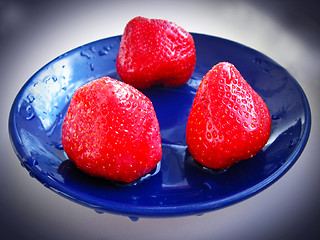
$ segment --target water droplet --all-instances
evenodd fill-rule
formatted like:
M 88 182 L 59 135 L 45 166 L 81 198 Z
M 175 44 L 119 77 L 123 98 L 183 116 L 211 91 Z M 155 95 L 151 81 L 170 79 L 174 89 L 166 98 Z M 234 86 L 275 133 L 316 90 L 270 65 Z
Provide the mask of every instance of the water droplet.
M 255 58 L 253 61 L 253 63 L 260 64 L 262 64 L 263 61 L 261 59 Z
M 298 142 L 298 137 L 296 137 L 292 139 L 289 144 L 289 148 L 291 148 L 295 146 Z
M 100 50 L 99 52 L 99 56 L 103 56 L 108 54 L 108 51 L 104 50 Z
M 56 76 L 48 76 L 50 77 L 46 77 L 44 80 L 44 83 L 47 84 L 51 81 L 56 82 L 58 80 Z
M 280 119 L 280 116 L 275 114 L 274 114 L 271 116 L 272 120 L 276 120 Z
M 23 168 L 26 168 L 26 165 L 25 160 L 21 162 L 20 163 Z
M 29 94 L 28 93 L 27 98 L 29 103 L 32 103 L 35 99 L 35 97 L 33 95 Z
M 104 212 L 101 210 L 94 210 L 95 212 L 99 214 L 103 214 Z
M 129 219 L 134 222 L 137 222 L 139 219 L 139 217 L 133 216 L 129 216 Z
M 281 108 L 276 112 L 271 115 L 272 120 L 277 120 L 285 117 L 286 116 L 286 112 L 287 112 L 285 108 L 283 107 Z
M 38 165 L 38 161 L 35 159 L 34 158 L 31 164 L 33 166 L 34 166 Z
M 90 70 L 93 71 L 94 70 L 94 66 L 91 62 L 90 66 Z
M 137 196 L 135 195 L 130 198 L 135 201 L 139 200 L 140 196 Z
M 31 120 L 34 116 L 34 111 L 32 106 L 31 105 L 27 105 L 26 109 L 27 115 L 25 118 L 27 120 Z
M 80 54 L 82 56 L 87 58 L 88 59 L 92 59 L 90 58 L 94 57 L 89 54 L 83 51 L 81 51 Z
M 209 190 L 213 189 L 212 188 L 211 185 L 207 182 L 203 182 L 202 185 L 203 188 Z
M 104 46 L 102 50 L 99 51 L 99 55 L 101 56 L 108 55 L 109 52 L 112 47 L 112 45 L 108 46 Z

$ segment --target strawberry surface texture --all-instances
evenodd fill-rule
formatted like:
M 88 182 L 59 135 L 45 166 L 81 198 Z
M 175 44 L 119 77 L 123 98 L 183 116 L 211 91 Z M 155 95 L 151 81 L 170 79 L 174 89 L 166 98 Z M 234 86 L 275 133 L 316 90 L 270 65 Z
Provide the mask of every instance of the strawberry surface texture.
M 103 178 L 114 181 L 127 182 L 131 182 L 138 179 L 153 170 L 161 159 L 162 153 L 159 125 L 152 103 L 142 92 L 127 84 L 113 79 L 109 77 L 104 77 L 86 84 L 75 92 L 72 98 L 62 126 L 62 145 L 69 159 L 73 161 L 79 169 L 90 175 Z
M 163 85 L 169 87 L 179 86 L 185 84 L 190 78 L 194 70 L 196 61 L 196 55 L 194 41 L 191 34 L 179 26 L 172 22 L 160 19 L 150 19 L 142 17 L 136 17 L 128 22 L 124 30 L 121 41 L 118 55 L 116 61 L 116 68 L 119 75 L 123 81 L 137 88 L 142 89 L 148 88 L 153 85 Z
M 244 79 L 233 64 L 226 62 L 221 62 L 214 66 L 203 78 L 199 86 L 190 112 L 188 118 L 186 130 L 186 139 L 188 148 L 192 157 L 204 166 L 210 168 L 222 170 L 231 167 L 235 162 L 253 157 L 256 154 L 263 148 L 269 139 L 271 128 L 271 118 L 267 106 L 263 100 Z

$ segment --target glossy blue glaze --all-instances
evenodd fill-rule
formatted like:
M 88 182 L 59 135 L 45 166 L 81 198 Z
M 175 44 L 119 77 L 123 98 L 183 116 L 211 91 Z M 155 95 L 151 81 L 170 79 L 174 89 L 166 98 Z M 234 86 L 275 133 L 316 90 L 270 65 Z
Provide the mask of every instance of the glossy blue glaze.
M 17 96 L 12 106 L 9 119 L 9 131 L 13 147 L 23 166 L 37 179 L 47 187 L 59 194 L 78 203 L 94 209 L 98 212 L 108 212 L 129 216 L 133 219 L 143 216 L 153 217 L 166 216 L 175 216 L 200 214 L 234 204 L 251 196 L 264 189 L 281 177 L 296 161 L 307 143 L 311 125 L 311 116 L 307 98 L 296 80 L 283 68 L 266 56 L 250 48 L 231 41 L 215 37 L 193 33 L 197 55 L 197 64 L 192 78 L 183 86 L 175 88 L 166 88 L 159 86 L 143 91 L 153 102 L 160 125 L 163 147 L 163 155 L 159 171 L 154 172 L 143 181 L 128 185 L 111 183 L 105 180 L 93 178 L 79 171 L 72 162 L 67 159 L 61 145 L 61 125 L 73 92 L 82 85 L 94 79 L 107 75 L 119 79 L 115 66 L 121 36 L 112 37 L 93 42 L 75 49 L 60 56 L 42 68 L 27 81 Z M 185 138 L 186 121 L 198 86 L 202 78 L 211 67 L 221 61 L 228 61 L 233 63 L 247 81 L 265 101 L 272 116 L 272 132 L 268 142 L 261 152 L 251 159 L 240 162 L 224 172 L 216 172 L 203 168 L 193 160 L 188 151 Z

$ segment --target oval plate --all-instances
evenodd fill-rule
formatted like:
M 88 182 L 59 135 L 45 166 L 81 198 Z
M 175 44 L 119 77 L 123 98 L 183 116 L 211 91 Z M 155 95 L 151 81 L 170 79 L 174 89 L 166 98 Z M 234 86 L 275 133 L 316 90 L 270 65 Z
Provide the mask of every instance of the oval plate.
M 176 88 L 154 87 L 143 91 L 153 102 L 160 125 L 163 147 L 163 155 L 160 170 L 144 181 L 129 185 L 117 185 L 105 180 L 93 178 L 79 171 L 65 155 L 60 140 L 62 123 L 72 95 L 76 89 L 88 82 L 106 75 L 118 79 L 115 64 L 121 38 L 121 35 L 96 41 L 67 52 L 50 62 L 31 77 L 19 92 L 12 106 L 9 119 L 9 131 L 13 147 L 22 164 L 36 179 L 55 192 L 78 203 L 94 209 L 98 212 L 107 212 L 136 217 L 163 217 L 200 214 L 234 204 L 257 193 L 276 181 L 294 164 L 302 152 L 308 140 L 311 124 L 310 108 L 305 94 L 295 79 L 283 68 L 266 56 L 250 48 L 228 40 L 200 34 L 192 33 L 195 41 L 197 56 L 197 62 L 193 76 L 185 85 Z M 272 128 L 270 138 L 266 145 L 255 157 L 238 163 L 225 172 L 216 172 L 203 169 L 194 162 L 187 149 L 185 137 L 186 122 L 197 88 L 202 78 L 211 67 L 221 61 L 227 61 L 233 63 L 247 81 L 266 102 L 272 116 Z

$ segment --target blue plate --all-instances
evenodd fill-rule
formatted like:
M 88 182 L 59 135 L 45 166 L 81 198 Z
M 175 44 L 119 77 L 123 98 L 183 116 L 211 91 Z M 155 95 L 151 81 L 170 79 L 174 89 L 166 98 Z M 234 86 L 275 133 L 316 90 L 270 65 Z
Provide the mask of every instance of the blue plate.
M 266 56 L 250 48 L 234 42 L 216 37 L 193 33 L 197 55 L 197 62 L 193 76 L 185 85 L 176 88 L 154 87 L 143 91 L 153 102 L 160 125 L 163 147 L 163 154 L 161 165 L 143 181 L 129 185 L 115 184 L 104 180 L 91 177 L 79 171 L 64 153 L 60 140 L 62 123 L 73 92 L 88 81 L 108 75 L 119 80 L 115 66 L 121 36 L 111 37 L 90 43 L 70 51 L 58 57 L 46 65 L 31 77 L 21 89 L 12 106 L 9 119 L 9 131 L 13 147 L 23 166 L 29 171 L 30 175 L 58 194 L 97 211 L 113 213 L 134 217 L 164 217 L 200 214 L 234 204 L 255 194 L 269 186 L 281 177 L 296 161 L 306 145 L 310 133 L 311 121 L 310 109 L 305 94 L 295 79 L 283 68 Z M 218 172 L 207 170 L 196 164 L 187 149 L 185 137 L 186 122 L 197 88 L 203 76 L 214 65 L 222 61 L 232 62 L 247 81 L 265 101 L 272 116 L 272 127 L 270 139 L 261 152 L 251 159 L 239 162 L 225 172 Z

